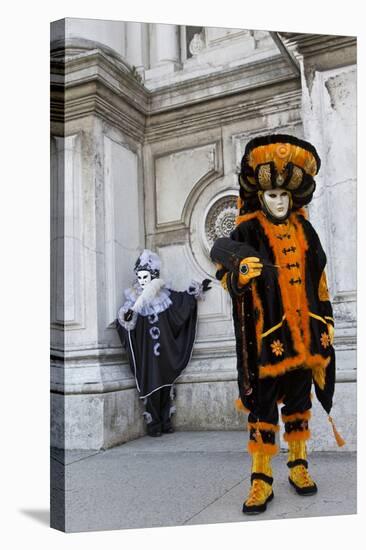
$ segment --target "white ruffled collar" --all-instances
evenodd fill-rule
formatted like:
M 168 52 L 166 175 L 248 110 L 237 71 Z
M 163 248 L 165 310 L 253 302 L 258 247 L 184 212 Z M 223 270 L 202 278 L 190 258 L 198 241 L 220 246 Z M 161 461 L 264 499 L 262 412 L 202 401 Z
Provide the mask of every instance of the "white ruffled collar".
M 164 311 L 169 308 L 172 303 L 170 296 L 170 291 L 162 280 L 160 280 L 162 285 L 158 290 L 147 302 L 145 301 L 142 306 L 138 308 L 137 313 L 143 316 L 147 316 L 160 313 Z M 128 301 L 134 304 L 144 291 L 138 283 L 135 283 L 132 288 L 125 289 L 125 296 Z

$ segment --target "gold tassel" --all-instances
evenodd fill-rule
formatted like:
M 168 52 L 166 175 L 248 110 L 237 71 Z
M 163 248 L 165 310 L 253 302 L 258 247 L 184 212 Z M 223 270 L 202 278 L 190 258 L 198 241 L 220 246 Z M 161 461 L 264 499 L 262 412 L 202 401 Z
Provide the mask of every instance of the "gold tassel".
M 257 424 L 255 434 L 255 438 L 257 442 L 259 445 L 263 445 L 263 441 L 260 430 L 259 429 L 258 424 L 258 420 L 256 424 Z
M 340 447 L 344 446 L 346 442 L 345 441 L 341 436 L 337 430 L 335 426 L 335 424 L 331 416 L 328 416 L 328 419 L 331 424 L 333 429 L 333 433 L 338 446 Z

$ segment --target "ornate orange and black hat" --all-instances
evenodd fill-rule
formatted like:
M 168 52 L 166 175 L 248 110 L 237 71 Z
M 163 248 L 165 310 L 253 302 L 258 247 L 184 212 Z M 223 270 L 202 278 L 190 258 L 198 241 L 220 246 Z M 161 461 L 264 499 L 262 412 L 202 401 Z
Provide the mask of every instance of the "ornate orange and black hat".
M 253 208 L 257 202 L 258 191 L 264 191 L 272 189 L 282 188 L 291 192 L 294 208 L 299 208 L 308 204 L 311 200 L 316 187 L 314 176 L 318 173 L 321 162 L 315 148 L 308 142 L 289 135 L 281 134 L 273 134 L 255 138 L 248 142 L 241 163 L 241 171 L 239 175 L 240 193 L 242 200 Z

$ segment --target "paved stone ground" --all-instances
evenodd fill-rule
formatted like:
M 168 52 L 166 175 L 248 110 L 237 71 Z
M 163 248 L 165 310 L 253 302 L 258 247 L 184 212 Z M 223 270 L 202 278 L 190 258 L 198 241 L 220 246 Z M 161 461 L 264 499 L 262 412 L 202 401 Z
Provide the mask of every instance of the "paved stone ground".
M 62 481 L 62 462 L 65 462 L 66 512 L 66 531 L 71 532 L 114 529 L 252 521 L 289 518 L 356 514 L 356 454 L 347 452 L 315 452 L 310 455 L 310 471 L 317 483 L 319 491 L 315 496 L 299 497 L 287 482 L 286 454 L 282 453 L 274 459 L 274 500 L 269 505 L 266 513 L 255 516 L 246 516 L 240 511 L 250 483 L 250 457 L 245 451 L 247 434 L 237 431 L 232 432 L 179 432 L 156 438 L 144 437 L 109 450 L 100 452 L 72 451 L 63 456 L 59 451 L 53 450 L 53 473 L 59 496 L 63 496 Z

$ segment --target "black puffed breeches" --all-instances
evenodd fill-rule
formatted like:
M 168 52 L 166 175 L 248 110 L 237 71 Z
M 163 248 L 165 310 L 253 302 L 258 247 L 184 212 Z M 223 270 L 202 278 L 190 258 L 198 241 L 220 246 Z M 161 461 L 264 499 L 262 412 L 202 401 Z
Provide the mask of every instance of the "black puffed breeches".
M 256 410 L 250 413 L 248 418 L 249 438 L 248 448 L 250 452 L 258 451 L 258 430 L 260 431 L 261 439 L 270 454 L 275 454 L 278 450 L 275 444 L 275 434 L 278 430 L 279 413 L 278 408 L 279 403 L 283 404 L 281 408 L 281 415 L 285 428 L 284 440 L 288 441 L 295 440 L 306 440 L 311 436 L 308 427 L 308 421 L 310 417 L 311 401 L 312 371 L 307 368 L 297 368 L 277 377 L 267 377 L 259 380 L 257 405 Z

